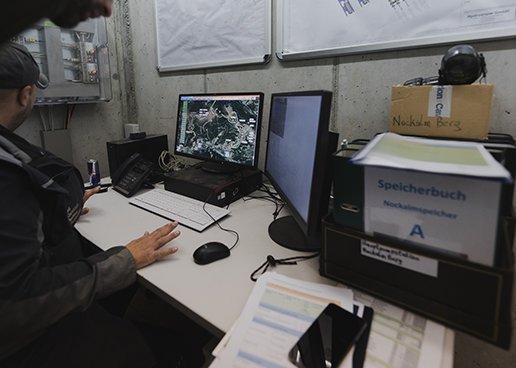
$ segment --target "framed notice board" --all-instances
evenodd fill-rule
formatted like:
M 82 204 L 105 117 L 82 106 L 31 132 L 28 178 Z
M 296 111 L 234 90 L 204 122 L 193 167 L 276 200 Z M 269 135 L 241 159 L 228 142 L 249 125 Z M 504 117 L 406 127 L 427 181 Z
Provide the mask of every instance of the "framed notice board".
M 277 57 L 283 60 L 330 56 L 414 47 L 418 46 L 512 37 L 516 36 L 516 0 L 330 0 L 277 0 Z
M 271 0 L 155 0 L 157 49 L 157 67 L 160 72 L 195 69 L 221 66 L 269 62 L 271 53 Z

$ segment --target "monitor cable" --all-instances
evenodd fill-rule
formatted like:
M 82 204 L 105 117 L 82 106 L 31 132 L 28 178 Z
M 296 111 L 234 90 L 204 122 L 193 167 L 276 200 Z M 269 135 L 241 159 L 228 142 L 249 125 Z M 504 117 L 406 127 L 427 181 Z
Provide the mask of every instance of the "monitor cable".
M 268 195 L 263 195 L 259 196 L 255 195 L 247 195 L 242 199 L 245 201 L 252 200 L 250 199 L 266 200 L 271 202 L 278 206 L 280 205 L 282 201 L 267 190 L 263 189 L 263 185 L 256 191 L 260 191 L 265 193 Z
M 181 170 L 189 167 L 189 165 L 184 161 L 178 158 L 167 150 L 163 150 L 160 155 L 158 159 L 158 164 L 160 168 L 163 172 L 168 172 Z
M 319 252 L 313 254 L 305 256 L 297 256 L 280 259 L 275 259 L 272 255 L 268 255 L 266 261 L 251 274 L 250 278 L 253 282 L 257 281 L 258 277 L 264 274 L 270 267 L 274 267 L 278 265 L 297 265 L 297 262 L 307 260 L 319 256 Z M 259 276 L 255 276 L 261 271 Z
M 267 260 L 250 275 L 251 280 L 254 282 L 271 267 L 275 267 L 277 265 L 297 265 L 298 262 L 310 259 L 319 256 L 319 252 L 305 256 L 297 256 L 280 259 L 276 259 L 271 255 L 267 255 Z M 247 196 L 242 199 L 245 201 L 252 199 L 265 200 L 275 203 L 276 208 L 273 214 L 274 220 L 277 217 L 286 204 L 279 196 L 278 194 L 274 192 L 266 185 L 262 184 L 259 190 L 267 195 L 259 196 Z M 236 231 L 222 228 L 220 224 L 216 221 L 215 221 L 222 230 L 234 233 L 237 237 L 237 242 L 229 249 L 231 250 L 238 242 L 239 236 Z M 210 194 L 205 203 L 208 201 L 212 194 Z M 214 218 L 205 210 L 212 219 Z M 262 272 L 257 276 L 260 271 Z
M 262 184 L 259 190 L 260 191 L 265 193 L 268 195 L 260 196 L 245 196 L 244 201 L 251 199 L 254 199 L 267 200 L 275 204 L 275 210 L 273 213 L 273 219 L 275 220 L 285 205 L 285 202 L 279 197 L 277 193 L 271 191 L 269 187 L 267 185 L 263 184 Z

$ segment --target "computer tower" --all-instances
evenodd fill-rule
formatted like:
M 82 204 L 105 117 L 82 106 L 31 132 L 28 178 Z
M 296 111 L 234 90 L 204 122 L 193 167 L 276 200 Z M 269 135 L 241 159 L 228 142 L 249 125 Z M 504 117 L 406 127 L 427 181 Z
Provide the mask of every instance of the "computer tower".
M 151 161 L 154 165 L 153 176 L 157 176 L 161 173 L 158 162 L 160 155 L 163 151 L 168 150 L 168 142 L 167 135 L 148 135 L 144 138 L 138 139 L 126 139 L 108 142 L 106 143 L 108 156 L 109 169 L 111 176 L 121 164 L 134 153 L 140 153 L 146 160 Z M 156 182 L 157 180 L 150 180 Z
M 245 169 L 236 173 L 226 174 L 222 174 L 207 172 L 203 171 L 199 166 L 190 168 L 164 174 L 164 189 L 221 207 L 228 205 L 242 197 L 251 193 L 259 188 L 262 183 L 262 174 L 260 170 Z

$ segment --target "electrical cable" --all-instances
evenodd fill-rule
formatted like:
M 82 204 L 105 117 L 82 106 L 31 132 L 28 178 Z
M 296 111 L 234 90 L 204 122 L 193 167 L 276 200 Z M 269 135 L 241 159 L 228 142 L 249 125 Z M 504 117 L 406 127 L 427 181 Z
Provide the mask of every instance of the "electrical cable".
M 280 259 L 275 259 L 272 255 L 268 255 L 266 261 L 259 267 L 250 275 L 250 279 L 254 282 L 259 278 L 255 275 L 261 270 L 260 276 L 267 271 L 270 267 L 274 267 L 278 265 L 297 265 L 297 262 L 306 260 L 317 257 L 321 253 L 317 252 L 306 256 L 297 256 Z M 276 208 L 273 214 L 274 221 L 286 204 L 279 196 L 278 193 L 274 192 L 266 185 L 263 183 L 259 190 L 267 194 L 266 196 L 247 196 L 247 200 L 252 199 L 267 200 L 272 202 L 275 204 Z
M 69 129 L 71 125 L 71 122 L 72 118 L 76 105 L 77 104 L 72 104 L 71 108 L 69 104 L 67 104 L 66 116 L 65 129 Z
M 158 158 L 158 164 L 161 170 L 165 172 L 175 171 L 184 169 L 190 167 L 187 163 L 182 160 L 177 158 L 177 157 L 166 150 L 163 150 Z
M 297 265 L 297 262 L 307 260 L 319 256 L 319 252 L 306 256 L 297 256 L 280 259 L 275 259 L 272 255 L 268 255 L 266 261 L 259 267 L 250 275 L 250 279 L 254 282 L 256 282 L 259 276 L 256 278 L 256 274 L 261 270 L 260 276 L 264 274 L 270 267 L 274 267 L 277 265 Z
M 48 105 L 47 106 L 47 114 L 49 118 L 50 124 L 50 130 L 53 131 L 55 130 L 53 114 L 53 111 L 52 106 Z
M 267 185 L 262 184 L 262 185 L 259 190 L 260 191 L 264 192 L 268 195 L 266 196 L 260 197 L 256 197 L 248 196 L 248 198 L 255 199 L 263 199 L 268 200 L 274 203 L 276 208 L 274 212 L 273 213 L 273 220 L 276 220 L 277 217 L 285 206 L 287 204 L 279 197 L 278 193 L 274 192 L 273 192 L 269 189 Z
M 206 209 L 206 205 L 213 194 L 214 193 L 210 193 L 210 194 L 203 204 L 203 210 L 214 222 L 221 230 L 234 234 L 236 237 L 236 239 L 234 243 L 230 248 L 229 246 L 229 251 L 230 251 L 238 244 L 239 240 L 239 234 L 237 231 L 230 229 L 225 228 L 220 225 L 219 221 L 214 218 Z

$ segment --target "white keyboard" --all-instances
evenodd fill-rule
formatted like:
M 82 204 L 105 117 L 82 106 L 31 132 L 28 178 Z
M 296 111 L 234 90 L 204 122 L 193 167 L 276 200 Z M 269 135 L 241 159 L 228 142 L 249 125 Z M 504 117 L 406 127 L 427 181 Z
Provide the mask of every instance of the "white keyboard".
M 212 205 L 204 202 L 162 189 L 153 189 L 130 199 L 129 203 L 136 206 L 171 220 L 174 220 L 185 226 L 192 228 L 198 231 L 202 231 L 207 227 L 230 213 L 229 210 Z M 205 212 L 206 209 L 213 219 Z

